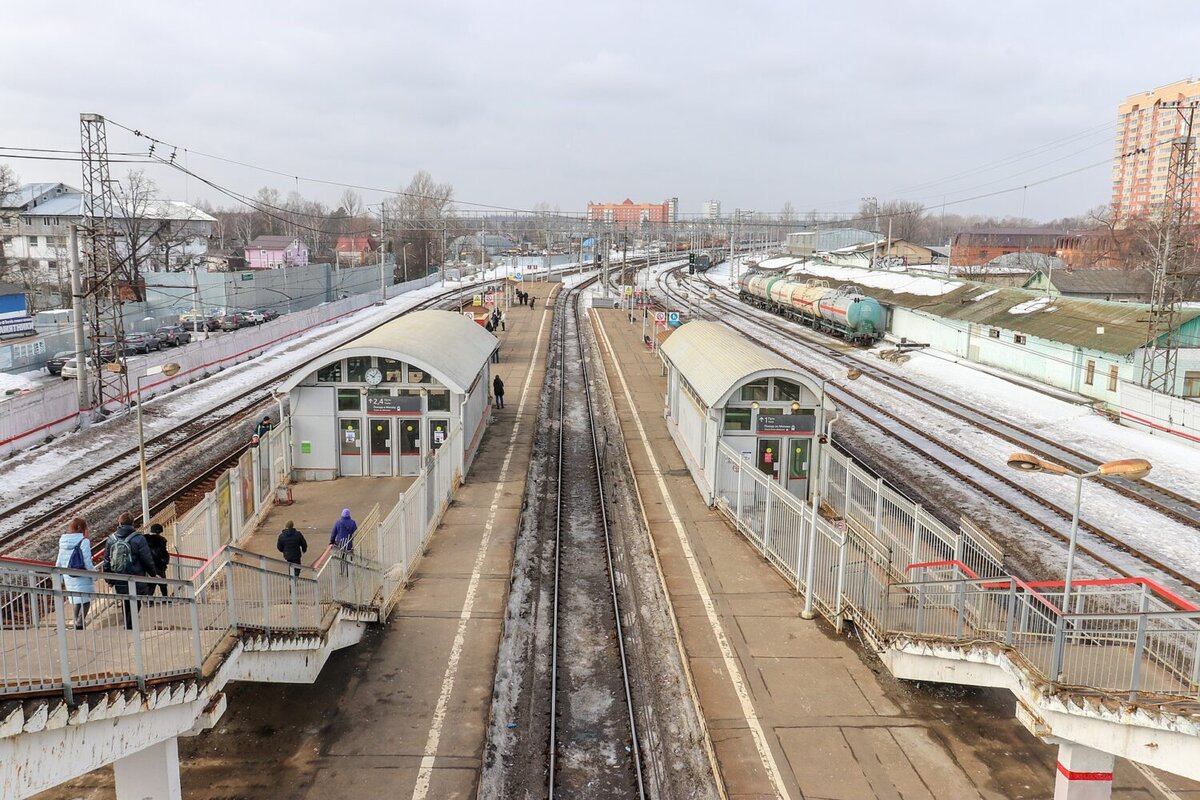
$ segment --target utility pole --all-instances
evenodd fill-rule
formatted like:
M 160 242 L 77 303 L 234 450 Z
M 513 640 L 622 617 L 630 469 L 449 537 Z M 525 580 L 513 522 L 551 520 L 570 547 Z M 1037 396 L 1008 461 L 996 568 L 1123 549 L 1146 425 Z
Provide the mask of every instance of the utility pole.
M 1182 121 L 1182 135 L 1173 140 L 1164 203 L 1160 255 L 1155 271 L 1146 346 L 1143 358 L 1142 383 L 1149 390 L 1166 394 L 1175 394 L 1177 361 L 1179 344 L 1177 312 L 1183 298 L 1184 276 L 1194 260 L 1194 249 L 1190 230 L 1195 146 L 1193 131 L 1197 104 L 1177 102 L 1163 105 L 1175 108 Z
M 442 223 L 441 254 L 440 259 L 441 265 L 440 269 L 441 273 L 441 285 L 445 288 L 446 278 L 445 270 L 446 266 L 447 227 L 447 223 L 443 218 Z
M 91 297 L 91 346 L 96 367 L 95 392 L 95 407 L 100 415 L 106 414 L 109 403 L 120 403 L 128 408 L 129 390 L 127 371 L 122 369 L 111 372 L 99 369 L 106 315 L 115 341 L 118 358 L 122 358 L 123 320 L 119 273 L 121 265 L 115 251 L 112 223 L 115 201 L 109 166 L 105 119 L 100 114 L 80 113 L 80 123 L 84 202 L 83 213 L 86 237 L 86 255 L 82 283 L 83 294 Z
M 72 312 L 74 335 L 74 347 L 77 370 L 78 407 L 81 412 L 89 408 L 89 380 L 87 366 L 87 356 L 84 331 L 85 296 L 83 292 L 80 270 L 79 249 L 76 225 L 70 225 L 68 231 L 68 242 L 72 299 Z

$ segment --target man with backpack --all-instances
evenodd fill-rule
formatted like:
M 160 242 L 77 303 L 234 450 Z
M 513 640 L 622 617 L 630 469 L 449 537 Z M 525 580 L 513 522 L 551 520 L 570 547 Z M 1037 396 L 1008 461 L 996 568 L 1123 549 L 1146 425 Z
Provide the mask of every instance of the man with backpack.
M 145 537 L 134 529 L 132 514 L 127 512 L 120 515 L 117 530 L 107 539 L 101 571 L 137 577 L 159 577 L 152 553 Z M 128 581 L 108 579 L 109 584 L 117 594 L 128 596 L 131 592 Z M 123 600 L 125 628 L 130 631 L 133 627 L 133 613 L 130 600 Z M 153 593 L 153 583 L 140 583 L 135 580 L 133 595 L 147 595 Z
M 331 532 L 330 544 L 348 554 L 353 554 L 353 538 L 357 528 L 357 523 L 352 518 L 350 508 L 344 508 L 339 518 L 335 523 Z M 343 559 L 341 570 L 342 575 L 348 574 L 348 565 Z

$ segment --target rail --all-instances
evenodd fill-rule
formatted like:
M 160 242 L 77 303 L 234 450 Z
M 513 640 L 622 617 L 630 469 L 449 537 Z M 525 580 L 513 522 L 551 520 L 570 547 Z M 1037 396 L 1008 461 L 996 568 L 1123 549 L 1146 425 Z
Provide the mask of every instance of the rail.
M 378 506 L 362 520 L 353 550 L 330 549 L 311 569 L 238 548 L 230 540 L 235 518 L 239 537 L 254 529 L 286 472 L 261 471 L 257 455 L 232 471 L 176 531 L 176 539 L 197 545 L 205 556 L 176 556 L 171 578 L 150 578 L 57 567 L 49 563 L 0 558 L 0 700 L 62 693 L 70 703 L 75 692 L 101 688 L 136 687 L 187 677 L 202 678 L 220 662 L 211 658 L 221 650 L 224 639 L 250 632 L 277 635 L 321 635 L 344 613 L 381 620 L 386 615 L 445 511 L 460 479 L 456 454 L 461 442 L 461 429 L 454 430 L 443 447 L 426 459 L 421 472 L 387 516 L 380 520 Z M 269 453 L 286 452 L 284 429 L 269 436 L 273 443 L 257 450 L 266 464 L 286 463 L 286 455 L 271 460 Z M 259 475 L 268 477 L 265 487 L 258 484 Z M 233 501 L 246 503 L 235 512 Z
M 715 493 L 717 506 L 780 573 L 839 629 L 848 619 L 880 651 L 908 639 L 954 647 L 1001 649 L 1046 684 L 1118 696 L 1133 701 L 1141 697 L 1200 700 L 1200 608 L 1144 577 L 1075 581 L 1068 602 L 1060 582 L 1027 582 L 1006 573 L 986 542 L 977 541 L 970 533 L 947 529 L 881 480 L 870 478 L 847 457 L 826 447 L 815 480 L 815 502 L 805 504 L 722 442 L 718 448 Z

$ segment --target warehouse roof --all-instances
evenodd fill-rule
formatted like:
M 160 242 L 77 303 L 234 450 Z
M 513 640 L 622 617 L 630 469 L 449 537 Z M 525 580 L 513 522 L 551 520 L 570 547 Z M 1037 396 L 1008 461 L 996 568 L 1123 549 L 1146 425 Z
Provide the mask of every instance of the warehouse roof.
M 423 310 L 405 314 L 323 355 L 297 370 L 281 385 L 280 392 L 288 392 L 316 371 L 343 358 L 358 356 L 380 356 L 410 363 L 427 371 L 438 381 L 458 393 L 467 393 L 498 344 L 496 338 L 465 315 L 439 310 Z
M 695 319 L 679 327 L 661 345 L 662 353 L 679 371 L 708 407 L 720 406 L 730 392 L 748 379 L 764 373 L 786 372 L 791 380 L 806 384 L 815 392 L 816 387 L 811 378 L 797 371 L 794 366 L 781 357 L 757 345 L 723 324 Z
M 1149 305 L 1059 296 L 1049 297 L 1043 292 L 961 280 L 920 279 L 907 273 L 808 264 L 793 272 L 794 277 L 816 276 L 829 280 L 831 286 L 854 284 L 866 294 L 887 305 L 906 308 L 950 319 L 1013 331 L 1071 345 L 1127 356 L 1148 343 Z M 1200 317 L 1200 308 L 1182 308 L 1175 316 L 1181 326 Z M 1200 342 L 1192 341 L 1183 344 L 1196 347 Z
M 1095 293 L 1100 294 L 1148 294 L 1152 289 L 1153 277 L 1148 271 L 1119 269 L 1089 268 L 1087 269 L 1059 269 L 1046 276 L 1040 270 L 1026 282 L 1026 286 L 1042 278 L 1048 279 L 1052 287 L 1065 294 Z

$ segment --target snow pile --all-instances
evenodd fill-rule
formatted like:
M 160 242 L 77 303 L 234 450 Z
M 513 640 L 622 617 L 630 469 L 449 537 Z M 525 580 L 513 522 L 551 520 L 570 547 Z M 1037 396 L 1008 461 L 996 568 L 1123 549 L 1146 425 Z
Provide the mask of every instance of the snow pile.
M 970 298 L 969 299 L 974 302 L 977 302 L 992 296 L 998 292 L 998 289 L 992 289 Z
M 1041 297 L 1023 302 L 1009 309 L 1007 313 L 1015 315 L 1029 314 L 1038 311 L 1043 311 L 1050 312 L 1056 310 L 1056 307 L 1051 305 L 1052 299 L 1048 297 Z
M 943 295 L 962 286 L 961 282 L 914 275 L 910 273 L 874 270 L 836 266 L 811 262 L 800 267 L 799 272 L 809 275 L 827 278 L 832 280 L 887 290 L 897 294 L 904 294 L 933 297 Z
M 1032 252 L 1015 252 L 1004 254 L 995 258 L 986 265 L 989 271 L 996 271 L 993 267 L 1002 270 L 1017 272 L 1031 272 L 1039 270 L 1046 274 L 1055 269 L 1068 269 L 1067 263 L 1059 258 L 1045 254 Z
M 45 374 L 40 371 L 31 371 L 23 373 L 13 374 L 0 372 L 0 400 L 10 392 L 16 393 L 20 391 L 36 389 L 42 384 Z

